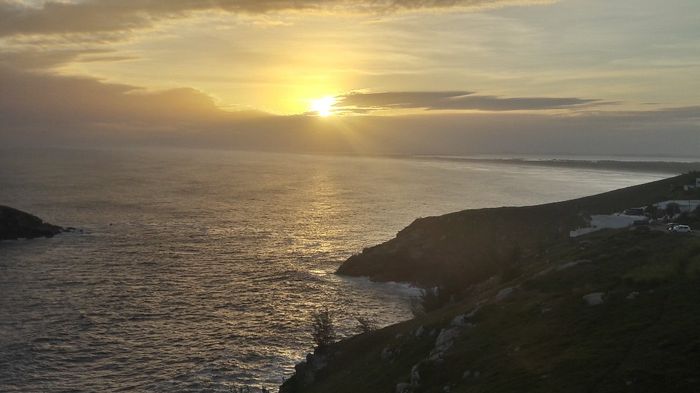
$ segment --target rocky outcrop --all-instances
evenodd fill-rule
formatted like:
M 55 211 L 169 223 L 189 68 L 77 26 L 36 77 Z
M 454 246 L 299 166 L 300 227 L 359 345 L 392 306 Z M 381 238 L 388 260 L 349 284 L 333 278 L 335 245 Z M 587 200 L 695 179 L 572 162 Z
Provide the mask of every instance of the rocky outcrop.
M 495 208 L 467 210 L 436 217 L 419 218 L 398 233 L 396 237 L 382 244 L 365 249 L 359 254 L 352 256 L 339 267 L 337 274 L 353 276 L 366 276 L 375 281 L 403 281 L 426 287 L 439 285 L 450 286 L 450 281 L 455 281 L 460 285 L 477 283 L 496 274 L 502 274 L 517 268 L 517 263 L 520 255 L 536 253 L 556 242 L 568 239 L 570 231 L 580 226 L 593 214 L 606 214 L 637 206 L 646 206 L 682 193 L 682 185 L 696 178 L 697 172 L 685 175 L 578 199 L 535 206 Z
M 35 216 L 10 207 L 0 206 L 0 240 L 12 240 L 25 238 L 28 239 L 42 237 L 51 237 L 63 231 L 63 228 L 47 223 Z
M 295 393 L 304 391 L 304 387 L 311 385 L 315 382 L 317 374 L 322 371 L 327 366 L 329 359 L 326 351 L 323 349 L 316 348 L 313 354 L 311 353 L 307 354 L 306 360 L 295 365 L 295 374 L 289 379 L 285 381 L 278 391 L 281 393 Z

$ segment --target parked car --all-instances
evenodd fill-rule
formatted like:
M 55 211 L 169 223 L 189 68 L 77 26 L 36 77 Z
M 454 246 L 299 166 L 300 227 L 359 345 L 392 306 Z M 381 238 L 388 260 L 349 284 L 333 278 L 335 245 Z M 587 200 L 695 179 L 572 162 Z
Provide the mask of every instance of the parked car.
M 672 232 L 679 233 L 687 233 L 692 231 L 692 229 L 687 225 L 675 225 L 671 230 Z

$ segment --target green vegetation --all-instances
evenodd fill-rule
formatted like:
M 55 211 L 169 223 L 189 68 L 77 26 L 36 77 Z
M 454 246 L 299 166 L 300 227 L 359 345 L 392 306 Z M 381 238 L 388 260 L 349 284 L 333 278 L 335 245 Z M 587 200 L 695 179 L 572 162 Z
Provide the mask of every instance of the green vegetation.
M 700 283 L 700 237 L 695 234 L 674 234 L 659 230 L 605 230 L 570 240 L 567 233 L 589 214 L 607 213 L 684 196 L 682 186 L 698 174 L 692 174 L 577 200 L 532 207 L 473 210 L 419 220 L 399 233 L 396 238 L 350 259 L 339 271 L 368 274 L 376 280 L 393 279 L 413 281 L 439 290 L 425 290 L 415 319 L 333 343 L 311 356 L 281 388 L 281 393 L 316 392 L 401 392 L 405 393 L 470 392 L 693 392 L 700 391 Z
M 334 344 L 327 349 L 323 368 L 316 371 L 312 381 L 304 384 L 297 378 L 283 385 L 283 392 L 394 392 L 403 388 L 408 392 L 615 392 L 623 391 L 652 392 L 664 391 L 694 392 L 700 389 L 700 292 L 700 237 L 677 235 L 654 231 L 615 230 L 596 233 L 574 241 L 560 241 L 541 253 L 523 256 L 523 272 L 517 277 L 506 281 L 501 275 L 468 288 L 464 299 L 409 321 Z M 602 293 L 603 304 L 589 306 L 583 298 L 591 293 Z M 436 357 L 440 337 L 448 337 L 452 328 L 455 334 Z

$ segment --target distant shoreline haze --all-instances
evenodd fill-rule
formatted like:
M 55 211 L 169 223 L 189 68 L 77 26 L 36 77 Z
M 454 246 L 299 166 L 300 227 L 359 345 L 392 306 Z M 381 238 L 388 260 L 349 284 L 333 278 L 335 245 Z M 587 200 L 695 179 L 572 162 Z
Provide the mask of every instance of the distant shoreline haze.
M 0 147 L 0 152 L 5 151 L 9 153 L 26 152 L 30 154 L 54 151 L 74 152 L 78 154 L 82 152 L 100 151 L 165 152 L 171 151 L 212 152 L 216 154 L 230 152 L 290 155 L 298 155 L 350 157 L 387 158 L 413 160 L 426 160 L 497 164 L 608 170 L 622 170 L 636 172 L 648 172 L 664 174 L 679 174 L 691 171 L 700 170 L 700 157 L 684 156 L 640 155 L 614 155 L 596 156 L 565 154 L 476 154 L 454 155 L 430 154 L 374 153 L 351 152 L 345 151 L 332 152 L 306 151 L 286 151 L 252 150 L 231 148 L 159 146 L 134 146 L 130 145 L 122 146 L 117 145 L 113 147 L 87 146 L 65 146 L 61 147 L 49 146 L 20 146 Z

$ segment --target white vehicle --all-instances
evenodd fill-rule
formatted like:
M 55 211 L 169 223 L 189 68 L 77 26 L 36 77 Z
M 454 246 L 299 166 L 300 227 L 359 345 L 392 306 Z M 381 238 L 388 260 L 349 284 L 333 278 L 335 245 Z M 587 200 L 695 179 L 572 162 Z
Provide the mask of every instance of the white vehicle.
M 687 225 L 674 225 L 671 230 L 672 232 L 681 233 L 687 233 L 692 231 L 690 227 Z

